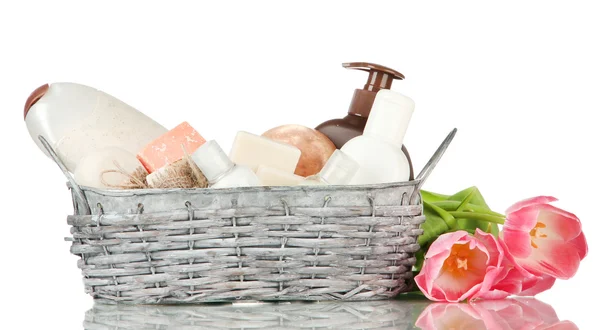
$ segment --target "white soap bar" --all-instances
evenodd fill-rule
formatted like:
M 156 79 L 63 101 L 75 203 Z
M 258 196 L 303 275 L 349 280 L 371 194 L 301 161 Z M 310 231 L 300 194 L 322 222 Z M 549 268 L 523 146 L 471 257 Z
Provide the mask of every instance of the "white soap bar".
M 304 177 L 296 175 L 292 173 L 284 171 L 274 168 L 262 165 L 257 169 L 257 175 L 260 181 L 263 186 L 295 186 L 305 181 Z
M 299 149 L 291 145 L 275 141 L 268 138 L 252 134 L 244 131 L 240 131 L 236 135 L 229 157 L 235 164 L 246 166 L 255 171 L 262 165 L 281 170 L 288 173 L 294 173 L 301 154 Z

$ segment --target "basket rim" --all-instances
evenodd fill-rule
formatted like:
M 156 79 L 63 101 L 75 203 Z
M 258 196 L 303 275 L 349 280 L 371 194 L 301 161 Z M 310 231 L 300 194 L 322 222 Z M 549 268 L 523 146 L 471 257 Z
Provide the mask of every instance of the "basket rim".
M 180 193 L 201 194 L 212 195 L 243 192 L 280 192 L 310 190 L 314 191 L 325 190 L 348 191 L 381 189 L 411 186 L 418 186 L 422 179 L 415 180 L 389 183 L 361 185 L 327 185 L 321 186 L 317 185 L 307 186 L 259 186 L 228 188 L 180 188 L 158 189 L 151 188 L 147 189 L 102 189 L 80 185 L 79 187 L 83 190 L 102 195 L 115 197 L 137 195 L 151 195 L 175 193 Z M 67 187 L 72 188 L 71 184 L 67 182 Z

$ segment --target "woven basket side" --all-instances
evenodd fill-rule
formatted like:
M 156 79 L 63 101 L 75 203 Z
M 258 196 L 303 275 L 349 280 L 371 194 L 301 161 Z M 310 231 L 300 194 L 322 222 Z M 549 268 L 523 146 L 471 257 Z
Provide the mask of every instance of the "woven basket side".
M 286 194 L 261 191 L 250 196 L 238 194 L 223 195 L 187 194 L 142 195 L 128 198 L 88 194 L 87 199 L 97 203 L 91 207 L 95 214 L 70 216 L 67 221 L 72 225 L 73 243 L 71 252 L 82 257 L 79 264 L 83 274 L 86 291 L 97 299 L 125 303 L 188 303 L 226 301 L 242 299 L 267 300 L 367 300 L 386 299 L 406 290 L 415 261 L 414 254 L 419 248 L 415 238 L 422 233 L 418 226 L 424 221 L 421 205 L 395 205 L 390 202 L 411 192 L 384 188 L 379 190 L 358 190 L 352 194 L 331 190 L 315 194 L 302 190 L 293 190 Z M 160 207 L 150 207 L 160 197 Z M 165 205 L 184 205 L 169 209 Z M 125 200 L 134 204 L 121 205 Z M 119 212 L 110 209 L 116 205 Z M 147 212 L 147 208 L 160 211 Z M 360 192 L 362 200 L 356 199 Z

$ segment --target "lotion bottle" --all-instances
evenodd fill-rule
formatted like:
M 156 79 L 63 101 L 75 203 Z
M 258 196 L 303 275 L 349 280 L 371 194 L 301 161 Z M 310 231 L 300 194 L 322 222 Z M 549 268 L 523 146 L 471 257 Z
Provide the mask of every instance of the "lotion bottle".
M 70 172 L 74 173 L 79 162 L 87 153 L 103 149 L 107 147 L 118 147 L 134 155 L 143 147 L 157 137 L 167 132 L 165 128 L 147 116 L 130 106 L 110 95 L 91 87 L 74 83 L 54 83 L 41 86 L 32 93 L 27 100 L 24 109 L 24 116 L 26 125 L 31 136 L 40 149 L 49 156 L 37 136 L 42 135 L 50 144 L 57 153 Z
M 381 89 L 377 94 L 363 134 L 348 141 L 340 150 L 359 163 L 359 169 L 349 184 L 373 184 L 408 181 L 410 177 L 410 163 L 401 148 L 403 140 L 415 106 L 414 101 L 410 98 L 394 91 Z
M 192 159 L 208 180 L 210 188 L 228 188 L 254 186 L 260 186 L 260 182 L 254 171 L 245 166 L 234 164 L 220 147 L 214 140 L 210 140 L 198 148 L 191 156 Z
M 347 116 L 343 118 L 330 120 L 323 123 L 315 128 L 328 137 L 335 145 L 339 149 L 343 147 L 349 140 L 362 134 L 364 130 L 374 102 L 377 93 L 381 90 L 390 90 L 393 80 L 402 80 L 405 78 L 403 74 L 395 70 L 378 64 L 363 62 L 342 63 L 343 68 L 365 71 L 369 73 L 367 81 L 362 89 L 356 89 L 349 107 Z M 410 179 L 413 179 L 414 175 L 411 161 L 409 153 L 405 146 L 401 147 L 409 162 L 410 170 Z

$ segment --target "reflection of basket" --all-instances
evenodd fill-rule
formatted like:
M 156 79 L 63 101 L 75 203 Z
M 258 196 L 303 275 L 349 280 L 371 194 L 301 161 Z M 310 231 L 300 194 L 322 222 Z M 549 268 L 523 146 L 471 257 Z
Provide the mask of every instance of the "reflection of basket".
M 111 329 L 345 329 L 416 329 L 413 325 L 419 314 L 428 303 L 414 301 L 406 302 L 391 300 L 386 301 L 303 303 L 265 304 L 237 305 L 167 306 L 140 306 L 96 304 L 92 309 L 85 313 L 84 329 L 106 330 Z
M 244 299 L 265 300 L 375 300 L 389 298 L 407 290 L 415 261 L 414 254 L 419 248 L 416 239 L 422 232 L 418 226 L 425 220 L 418 190 L 437 161 L 430 161 L 415 181 L 400 183 L 363 186 L 254 187 L 229 189 L 161 189 L 139 190 L 100 190 L 78 186 L 47 142 L 41 137 L 42 142 L 69 179 L 76 213 L 68 217 L 73 241 L 71 252 L 82 257 L 78 264 L 82 270 L 86 292 L 102 301 L 141 304 L 214 302 Z

